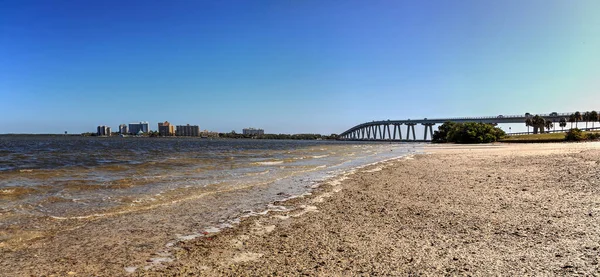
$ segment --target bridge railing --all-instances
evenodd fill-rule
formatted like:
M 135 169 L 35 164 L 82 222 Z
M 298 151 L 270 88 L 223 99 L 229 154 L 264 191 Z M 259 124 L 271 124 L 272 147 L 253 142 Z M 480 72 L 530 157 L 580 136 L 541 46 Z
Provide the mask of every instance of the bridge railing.
M 409 120 L 429 120 L 440 121 L 447 120 L 445 121 L 460 120 L 468 120 L 489 119 L 512 118 L 523 118 L 527 116 L 526 114 L 521 114 L 523 115 L 503 115 L 493 116 L 471 117 L 461 117 L 439 118 L 435 118 L 413 119 L 406 119 Z M 564 116 L 567 117 L 574 113 L 550 113 L 548 114 L 530 114 L 530 116 L 533 116 L 538 115 L 542 117 L 560 117 Z M 379 120 L 382 121 L 386 121 L 384 120 Z

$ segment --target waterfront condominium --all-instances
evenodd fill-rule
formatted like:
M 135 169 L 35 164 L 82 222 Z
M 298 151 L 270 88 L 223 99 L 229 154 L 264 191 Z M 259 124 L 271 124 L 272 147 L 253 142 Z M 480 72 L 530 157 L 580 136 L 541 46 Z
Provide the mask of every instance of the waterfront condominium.
M 175 126 L 171 124 L 167 121 L 163 122 L 165 123 L 158 123 L 158 131 L 160 136 L 174 136 L 175 134 Z
M 243 128 L 243 134 L 246 135 L 264 135 L 264 130 L 262 129 L 249 128 L 245 128 L 244 130 Z
M 107 126 L 102 125 L 97 127 L 97 136 L 111 136 L 111 128 Z
M 119 127 L 119 133 L 125 135 L 129 133 L 128 130 L 128 128 L 126 124 L 121 124 Z
M 176 128 L 176 136 L 199 136 L 200 134 L 200 130 L 198 125 L 192 125 L 186 124 L 188 125 L 177 125 Z
M 147 133 L 150 131 L 149 128 L 149 123 L 147 122 L 140 122 L 138 123 L 130 123 L 129 126 L 129 133 L 136 135 L 142 133 Z

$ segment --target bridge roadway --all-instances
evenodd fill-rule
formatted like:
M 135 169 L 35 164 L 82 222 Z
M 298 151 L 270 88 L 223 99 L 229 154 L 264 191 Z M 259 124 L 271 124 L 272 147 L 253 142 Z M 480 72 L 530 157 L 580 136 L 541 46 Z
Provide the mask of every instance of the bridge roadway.
M 412 141 L 417 142 L 430 141 L 433 136 L 433 126 L 449 121 L 458 123 L 473 122 L 496 124 L 507 123 L 525 123 L 526 119 L 535 115 L 528 114 L 524 115 L 503 115 L 483 117 L 472 117 L 421 119 L 393 120 L 373 121 L 359 124 L 338 135 L 340 140 L 357 140 L 380 141 Z M 543 118 L 558 123 L 562 117 L 568 119 L 572 113 L 552 113 L 550 114 L 540 114 Z M 425 126 L 423 140 L 417 140 L 414 126 L 420 124 Z M 403 140 L 401 125 L 406 125 L 406 138 Z M 412 134 L 412 140 L 409 138 Z M 427 138 L 429 132 L 429 139 Z

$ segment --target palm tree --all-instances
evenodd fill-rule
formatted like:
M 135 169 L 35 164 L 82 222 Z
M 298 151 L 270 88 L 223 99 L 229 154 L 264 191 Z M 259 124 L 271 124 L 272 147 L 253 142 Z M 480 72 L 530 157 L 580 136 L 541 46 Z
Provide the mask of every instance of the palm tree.
M 532 119 L 529 117 L 527 117 L 525 123 L 527 127 L 527 131 L 529 134 L 529 127 L 532 126 Z
M 560 118 L 559 125 L 562 129 L 564 132 L 564 127 L 568 126 L 567 125 L 567 119 L 563 117 L 564 118 Z
M 591 111 L 590 113 L 590 117 L 589 119 L 592 123 L 592 130 L 594 127 L 594 123 L 599 120 L 598 115 L 599 114 L 595 111 Z
M 583 120 L 586 122 L 586 130 L 588 127 L 588 123 L 590 119 L 591 115 L 590 117 L 590 112 L 588 111 L 586 112 L 582 115 Z
M 576 128 L 578 128 L 578 122 L 582 120 L 582 114 L 578 111 L 576 111 L 574 115 L 575 116 L 575 120 Z
M 573 123 L 576 122 L 576 118 L 575 114 L 571 114 L 569 117 L 568 121 L 571 123 L 571 128 L 570 126 L 571 130 L 573 127 Z
M 554 125 L 552 121 L 548 120 L 545 121 L 545 125 L 544 127 L 548 130 L 546 131 L 550 131 L 551 128 L 552 130 L 553 125 Z
M 544 133 L 544 128 L 546 125 L 546 120 L 542 117 L 538 115 L 537 115 L 533 117 L 531 121 L 532 121 L 532 125 L 534 128 L 534 134 L 537 134 L 539 130 L 540 133 Z

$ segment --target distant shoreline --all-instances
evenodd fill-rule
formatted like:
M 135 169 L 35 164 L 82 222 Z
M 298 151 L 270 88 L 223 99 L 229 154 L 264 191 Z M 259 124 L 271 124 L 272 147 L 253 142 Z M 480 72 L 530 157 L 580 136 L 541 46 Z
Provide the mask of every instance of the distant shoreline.
M 166 138 L 197 139 L 250 139 L 273 140 L 283 140 L 287 139 L 292 140 L 326 140 L 331 141 L 336 139 L 325 135 L 313 134 L 292 134 L 294 135 L 286 134 L 267 134 L 263 136 L 250 137 L 240 136 L 235 137 L 227 136 L 213 137 L 191 136 L 147 136 L 149 135 L 142 136 L 128 135 L 121 137 L 120 135 L 106 136 L 102 136 L 78 134 L 0 134 L 0 137 L 78 137 L 111 138 L 159 138 L 161 139 Z

